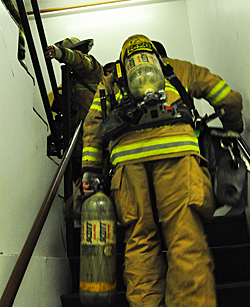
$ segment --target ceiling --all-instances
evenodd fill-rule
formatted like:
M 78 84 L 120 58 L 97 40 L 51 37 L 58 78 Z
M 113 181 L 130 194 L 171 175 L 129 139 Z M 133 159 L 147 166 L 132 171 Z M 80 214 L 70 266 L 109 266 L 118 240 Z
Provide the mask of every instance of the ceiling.
M 156 0 L 158 1 L 152 0 L 101 0 L 97 1 L 93 0 L 75 0 L 71 1 L 67 0 L 37 0 L 38 6 L 41 12 L 42 11 L 48 11 L 46 10 L 52 11 L 56 11 L 66 7 L 71 8 L 79 7 L 88 8 L 97 8 L 97 6 L 109 5 L 117 5 L 128 6 L 132 5 L 145 4 L 158 2 L 163 2 L 172 1 L 170 0 Z M 33 11 L 32 7 L 31 0 L 23 0 L 25 5 L 26 10 L 27 12 L 31 12 Z M 15 2 L 15 0 L 12 1 Z
M 129 2 L 132 0 L 101 0 L 97 1 L 93 0 L 75 0 L 71 1 L 67 0 L 37 0 L 40 10 L 45 10 L 54 8 L 65 7 L 70 7 L 82 5 L 83 6 L 95 6 L 99 4 L 105 4 L 121 2 Z M 24 0 L 24 3 L 27 11 L 32 11 L 32 7 L 31 2 L 30 0 Z

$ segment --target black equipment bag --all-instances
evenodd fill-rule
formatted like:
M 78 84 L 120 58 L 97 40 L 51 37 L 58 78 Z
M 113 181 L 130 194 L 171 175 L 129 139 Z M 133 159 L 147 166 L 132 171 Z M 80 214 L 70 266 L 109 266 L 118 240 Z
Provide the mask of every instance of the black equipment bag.
M 217 207 L 225 205 L 236 207 L 247 207 L 247 191 L 248 187 L 247 182 L 247 173 L 248 171 L 245 163 L 242 159 L 237 139 L 239 138 L 239 134 L 232 131 L 227 131 L 221 128 L 213 128 L 205 127 L 201 132 L 199 138 L 199 142 L 201 153 L 208 161 L 208 169 L 211 175 L 212 182 L 216 199 Z
M 248 186 L 247 173 L 248 171 L 246 165 L 241 156 L 237 139 L 241 136 L 237 133 L 232 131 L 227 131 L 222 128 L 211 128 L 206 125 L 208 121 L 215 118 L 221 114 L 214 113 L 208 117 L 201 118 L 196 110 L 193 102 L 178 78 L 175 74 L 172 67 L 169 64 L 164 67 L 162 64 L 164 74 L 172 85 L 177 89 L 185 104 L 192 109 L 195 119 L 195 129 L 200 131 L 199 140 L 199 144 L 201 153 L 208 161 L 208 169 L 211 175 L 212 182 L 216 199 L 217 207 L 225 205 L 236 207 L 247 207 L 247 192 Z

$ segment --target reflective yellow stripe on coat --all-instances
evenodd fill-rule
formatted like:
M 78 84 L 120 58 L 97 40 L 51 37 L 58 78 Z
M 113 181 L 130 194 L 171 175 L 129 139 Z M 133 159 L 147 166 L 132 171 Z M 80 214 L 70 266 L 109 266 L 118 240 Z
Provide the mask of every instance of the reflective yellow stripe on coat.
M 113 165 L 117 165 L 117 163 L 128 161 L 135 160 L 143 158 L 154 157 L 161 155 L 182 152 L 191 151 L 195 151 L 198 153 L 200 153 L 198 142 L 198 139 L 195 137 L 184 135 L 182 136 L 157 138 L 135 143 L 129 145 L 117 146 L 112 150 L 111 154 L 110 161 Z
M 95 110 L 99 110 L 97 111 L 102 112 L 101 101 L 102 100 L 98 97 L 94 99 L 91 106 L 90 105 L 90 109 Z M 107 115 L 108 115 L 111 109 L 111 105 L 109 101 L 107 99 L 106 101 L 107 111 Z

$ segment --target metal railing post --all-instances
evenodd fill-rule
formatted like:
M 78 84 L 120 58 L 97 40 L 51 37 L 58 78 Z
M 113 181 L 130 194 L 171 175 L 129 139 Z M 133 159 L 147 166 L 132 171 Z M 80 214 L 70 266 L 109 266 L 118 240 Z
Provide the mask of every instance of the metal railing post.
M 61 150 L 59 141 L 57 141 L 57 134 L 55 125 L 53 120 L 53 116 L 51 111 L 46 89 L 44 81 L 42 74 L 40 65 L 36 51 L 30 28 L 27 17 L 23 0 L 16 0 L 19 12 L 22 22 L 27 42 L 30 52 L 31 57 L 37 80 L 45 110 L 49 125 L 51 133 L 55 141 L 55 144 L 59 158 L 61 158 Z
M 48 45 L 47 42 L 41 17 L 39 9 L 37 0 L 31 0 L 31 2 L 33 9 L 34 14 L 41 43 L 43 51 L 44 52 L 45 52 Z M 54 97 L 56 100 L 60 100 L 60 96 L 59 94 L 55 76 L 52 64 L 51 59 L 49 59 L 45 58 L 45 60 L 49 76 L 52 89 L 54 96 Z

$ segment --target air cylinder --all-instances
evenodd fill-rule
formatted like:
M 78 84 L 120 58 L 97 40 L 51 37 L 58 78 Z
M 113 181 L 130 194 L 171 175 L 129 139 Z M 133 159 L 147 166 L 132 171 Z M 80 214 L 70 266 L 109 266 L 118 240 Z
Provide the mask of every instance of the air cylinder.
M 114 206 L 110 199 L 103 192 L 97 192 L 86 200 L 83 202 L 81 217 L 81 235 L 80 258 L 80 283 L 79 288 L 81 304 L 85 307 L 105 307 L 114 302 L 116 291 L 116 214 Z

